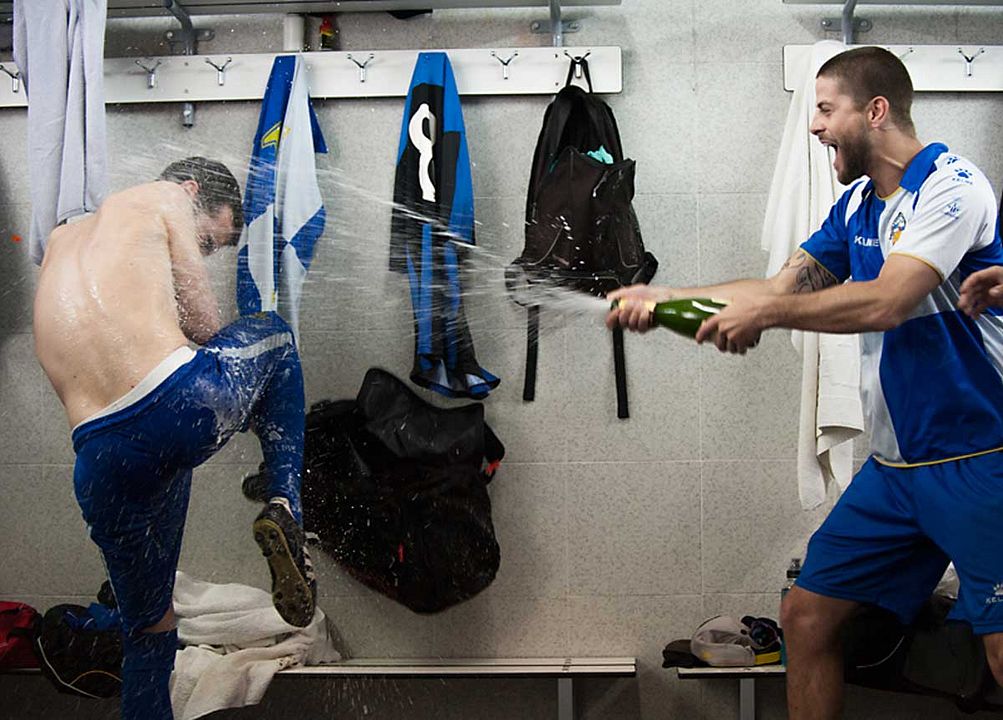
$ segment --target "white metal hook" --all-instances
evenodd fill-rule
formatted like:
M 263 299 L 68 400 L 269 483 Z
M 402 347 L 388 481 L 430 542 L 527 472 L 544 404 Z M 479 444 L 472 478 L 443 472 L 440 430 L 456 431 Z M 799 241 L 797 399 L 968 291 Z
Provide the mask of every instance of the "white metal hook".
M 961 54 L 965 61 L 966 74 L 967 78 L 972 76 L 972 63 L 976 58 L 985 53 L 985 48 L 980 48 L 978 52 L 971 56 L 968 56 L 959 46 L 958 51 Z
M 355 63 L 359 68 L 360 78 L 359 80 L 362 84 L 366 79 L 366 67 L 374 57 L 374 53 L 370 53 L 367 59 L 361 63 L 353 57 L 351 53 L 347 54 L 347 58 Z
M 2 71 L 11 77 L 12 83 L 12 93 L 18 93 L 20 88 L 20 71 L 15 72 L 13 73 L 4 66 L 5 65 L 0 64 L 0 71 Z
M 585 60 L 591 53 L 591 50 L 587 51 L 584 56 L 572 56 L 567 50 L 563 50 L 564 55 L 571 59 L 575 66 L 574 73 L 575 78 L 580 79 L 582 76 L 582 65 L 581 61 Z
M 503 59 L 497 55 L 495 51 L 491 51 L 490 55 L 500 62 L 503 68 L 503 79 L 505 80 L 509 79 L 509 72 L 508 68 L 509 64 L 514 58 L 518 56 L 518 51 L 514 51 L 512 55 L 505 59 Z
M 148 89 L 153 89 L 156 85 L 156 70 L 161 65 L 161 61 L 157 60 L 153 67 L 148 67 L 136 59 L 135 64 L 147 72 L 147 85 Z
M 232 61 L 232 57 L 228 57 L 222 66 L 217 65 L 208 58 L 205 59 L 205 63 L 208 64 L 217 70 L 217 79 L 219 87 L 225 85 L 225 71 L 227 67 Z

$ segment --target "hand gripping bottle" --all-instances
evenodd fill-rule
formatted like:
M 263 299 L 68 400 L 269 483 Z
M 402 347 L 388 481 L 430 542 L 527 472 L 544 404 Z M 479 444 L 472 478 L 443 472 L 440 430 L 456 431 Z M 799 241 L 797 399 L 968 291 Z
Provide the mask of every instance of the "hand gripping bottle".
M 679 298 L 656 303 L 651 301 L 643 303 L 651 314 L 651 324 L 664 327 L 686 336 L 693 338 L 704 320 L 716 314 L 729 303 L 725 300 L 702 298 Z M 617 306 L 625 301 L 616 301 Z

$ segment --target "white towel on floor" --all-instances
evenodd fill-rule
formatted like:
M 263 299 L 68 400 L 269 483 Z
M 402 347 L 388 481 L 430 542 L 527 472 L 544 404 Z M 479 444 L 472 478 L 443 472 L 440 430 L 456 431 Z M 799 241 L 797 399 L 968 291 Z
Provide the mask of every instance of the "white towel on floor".
M 28 98 L 28 157 L 32 208 L 29 244 L 30 257 L 37 264 L 41 263 L 49 234 L 58 223 L 95 210 L 107 192 L 104 78 L 104 40 L 107 0 L 15 0 L 14 7 L 13 54 Z
M 829 482 L 834 480 L 842 491 L 852 479 L 853 438 L 863 431 L 863 413 L 859 390 L 859 343 L 856 335 L 835 335 L 792 331 L 792 342 L 802 356 L 802 373 L 797 470 L 799 495 L 803 509 L 811 509 L 824 502 Z M 768 200 L 762 236 L 762 247 L 770 253 L 767 276 L 775 274 L 808 236 L 820 227 L 834 203 L 845 189 L 836 179 L 829 150 L 808 132 L 815 109 L 815 74 L 825 61 L 845 48 L 836 41 L 822 41 L 814 45 L 800 86 L 796 86 L 789 110 Z
M 260 589 L 238 584 L 216 584 L 200 581 L 177 572 L 173 600 L 178 622 L 179 639 L 186 647 L 178 652 L 171 680 L 171 699 L 176 720 L 193 720 L 221 709 L 239 707 L 258 703 L 276 672 L 288 667 L 336 662 L 341 659 L 330 638 L 324 613 L 318 608 L 311 624 L 305 628 L 296 628 L 285 623 L 274 608 L 270 594 Z

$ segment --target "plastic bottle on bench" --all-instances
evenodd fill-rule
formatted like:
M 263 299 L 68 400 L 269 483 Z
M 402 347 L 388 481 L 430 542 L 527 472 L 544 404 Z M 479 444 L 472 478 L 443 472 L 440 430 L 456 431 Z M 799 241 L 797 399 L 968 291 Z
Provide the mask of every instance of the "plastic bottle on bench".
M 786 595 L 794 585 L 800 574 L 801 568 L 801 558 L 792 558 L 786 572 L 786 580 L 781 592 L 781 608 Z M 786 645 L 786 639 L 785 637 L 781 647 L 781 663 L 785 666 L 787 662 Z

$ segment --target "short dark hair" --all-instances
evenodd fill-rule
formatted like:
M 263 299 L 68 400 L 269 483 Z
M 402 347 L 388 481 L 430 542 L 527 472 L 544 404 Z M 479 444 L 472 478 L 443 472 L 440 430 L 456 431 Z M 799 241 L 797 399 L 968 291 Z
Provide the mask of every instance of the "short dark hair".
M 914 126 L 911 117 L 911 108 L 913 96 L 913 86 L 907 69 L 897 56 L 884 48 L 869 46 L 850 49 L 838 54 L 822 65 L 816 77 L 827 77 L 835 79 L 839 82 L 841 90 L 850 96 L 858 109 L 863 109 L 874 97 L 883 96 L 888 100 L 893 121 L 903 130 L 914 133 Z
M 160 174 L 159 179 L 179 183 L 189 180 L 195 181 L 199 188 L 196 198 L 199 208 L 212 216 L 225 206 L 231 209 L 235 236 L 239 236 L 244 224 L 240 186 L 232 173 L 223 163 L 200 156 L 193 156 L 170 163 Z

